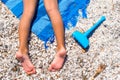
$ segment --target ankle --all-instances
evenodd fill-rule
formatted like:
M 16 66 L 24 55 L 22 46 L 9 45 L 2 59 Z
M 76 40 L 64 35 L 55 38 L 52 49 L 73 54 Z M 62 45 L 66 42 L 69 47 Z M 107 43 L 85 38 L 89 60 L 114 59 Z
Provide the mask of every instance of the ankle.
M 61 45 L 62 46 L 57 46 L 57 51 L 62 50 L 66 50 L 65 46 Z
M 19 48 L 18 52 L 19 52 L 23 54 L 27 54 L 28 53 L 28 49 Z
M 57 54 L 55 55 L 59 56 L 64 57 L 67 55 L 67 51 L 66 51 L 65 47 L 62 47 L 58 48 L 57 46 Z

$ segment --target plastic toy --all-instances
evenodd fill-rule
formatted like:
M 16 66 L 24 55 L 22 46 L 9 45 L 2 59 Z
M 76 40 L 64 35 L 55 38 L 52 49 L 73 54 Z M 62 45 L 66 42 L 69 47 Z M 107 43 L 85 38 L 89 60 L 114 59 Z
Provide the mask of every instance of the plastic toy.
M 89 46 L 89 38 L 94 31 L 106 20 L 105 16 L 103 16 L 99 19 L 101 20 L 97 20 L 99 21 L 97 22 L 88 30 L 84 33 L 81 33 L 81 32 L 77 30 L 72 33 L 72 37 L 77 41 L 79 45 L 81 45 L 82 48 L 87 49 Z

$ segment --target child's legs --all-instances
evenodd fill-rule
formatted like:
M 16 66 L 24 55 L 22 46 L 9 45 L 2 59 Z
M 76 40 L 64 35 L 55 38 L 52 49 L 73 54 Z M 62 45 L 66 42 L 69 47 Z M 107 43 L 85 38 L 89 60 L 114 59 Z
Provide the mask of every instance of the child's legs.
M 58 9 L 58 4 L 57 0 L 44 0 L 45 7 L 49 16 L 51 20 L 54 31 L 56 36 L 57 42 L 57 47 L 58 49 L 62 47 L 64 47 L 64 29 L 62 19 Z
M 36 5 L 37 1 L 38 0 L 23 0 L 24 5 L 24 9 L 23 14 L 20 21 L 19 28 L 19 40 L 20 44 L 19 48 L 21 51 L 25 51 L 25 53 L 28 49 L 28 37 L 29 35 L 31 22 L 34 15 Z
M 19 26 L 19 49 L 17 53 L 16 54 L 16 58 L 21 61 L 21 63 L 24 69 L 27 74 L 32 74 L 36 72 L 34 66 L 30 60 L 28 54 L 28 37 L 29 35 L 31 22 L 34 15 L 36 5 L 37 1 L 38 0 L 23 0 L 24 5 L 24 9 L 23 14 L 20 21 Z
M 58 9 L 58 5 L 57 0 L 44 0 L 45 7 L 49 16 L 51 20 L 52 24 L 55 34 L 57 42 L 57 52 L 55 57 L 48 69 L 51 71 L 53 71 L 60 70 L 62 67 L 63 66 L 66 54 L 65 46 L 64 43 L 65 45 L 64 37 L 65 33 L 64 35 L 64 29 L 62 19 Z

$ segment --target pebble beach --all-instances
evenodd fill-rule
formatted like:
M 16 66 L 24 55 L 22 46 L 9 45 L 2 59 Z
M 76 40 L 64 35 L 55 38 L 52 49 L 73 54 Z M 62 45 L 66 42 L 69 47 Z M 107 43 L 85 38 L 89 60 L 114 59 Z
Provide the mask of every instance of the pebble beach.
M 37 73 L 32 75 L 27 75 L 24 71 L 20 64 L 20 62 L 16 60 L 15 55 L 15 54 L 18 49 L 19 42 L 18 41 L 19 36 L 18 35 L 18 29 L 19 19 L 15 17 L 11 11 L 0 1 L 0 80 L 120 80 L 120 0 L 91 0 L 87 10 L 88 19 L 84 19 L 80 17 L 76 27 L 70 29 L 65 31 L 65 43 L 67 51 L 67 55 L 66 60 L 63 67 L 60 71 L 54 72 L 50 72 L 48 71 L 48 67 L 52 61 L 56 53 L 55 51 L 56 49 L 56 41 L 52 44 L 47 43 L 49 47 L 46 50 L 44 47 L 44 42 L 37 38 L 35 34 L 31 33 L 31 35 L 29 41 L 29 48 L 30 58 L 34 65 L 35 65 Z M 84 51 L 80 45 L 71 37 L 71 34 L 76 30 L 83 32 L 87 31 L 96 21 L 98 21 L 101 16 L 105 16 L 106 17 L 106 21 L 99 26 L 99 27 L 92 35 L 89 39 L 90 43 L 89 45 L 90 45 L 89 49 L 85 52 Z

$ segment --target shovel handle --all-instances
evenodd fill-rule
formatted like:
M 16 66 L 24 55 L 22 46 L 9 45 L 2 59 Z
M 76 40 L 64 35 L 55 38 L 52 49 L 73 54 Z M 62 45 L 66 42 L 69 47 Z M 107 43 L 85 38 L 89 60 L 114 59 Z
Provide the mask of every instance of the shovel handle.
M 89 36 L 94 30 L 95 32 L 95 28 L 96 30 L 106 19 L 105 15 L 104 17 L 103 15 L 91 28 L 84 33 L 85 36 L 89 37 Z

